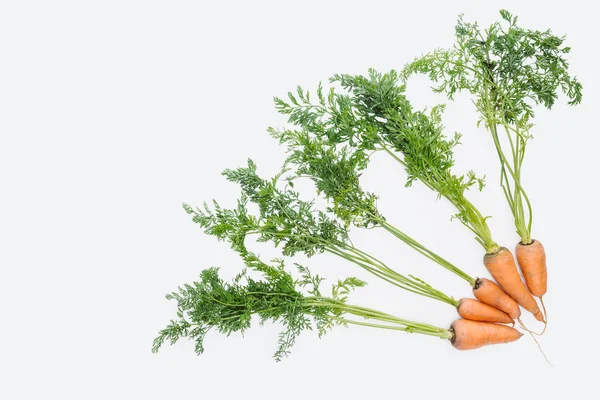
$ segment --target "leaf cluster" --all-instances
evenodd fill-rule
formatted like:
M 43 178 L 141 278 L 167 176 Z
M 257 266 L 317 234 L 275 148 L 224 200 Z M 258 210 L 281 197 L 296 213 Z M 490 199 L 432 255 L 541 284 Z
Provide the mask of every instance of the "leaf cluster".
M 551 108 L 557 99 L 560 91 L 566 95 L 571 105 L 580 103 L 582 99 L 582 86 L 577 78 L 569 74 L 566 56 L 570 51 L 570 47 L 564 45 L 565 37 L 556 36 L 550 30 L 542 31 L 525 29 L 517 26 L 518 18 L 507 11 L 503 9 L 500 13 L 503 21 L 493 23 L 486 29 L 480 28 L 478 24 L 464 21 L 463 16 L 459 17 L 455 32 L 456 41 L 451 49 L 439 49 L 416 59 L 405 67 L 403 74 L 405 78 L 414 73 L 425 73 L 437 84 L 433 90 L 446 93 L 450 99 L 459 91 L 466 90 L 477 96 L 477 107 L 483 114 L 487 106 L 486 102 L 490 103 L 494 112 L 494 118 L 502 122 L 517 124 L 528 131 L 530 120 L 534 115 L 532 104 L 540 104 L 547 108 Z
M 269 321 L 281 323 L 285 329 L 279 334 L 278 347 L 274 356 L 278 361 L 288 354 L 296 339 L 302 331 L 316 329 L 321 336 L 335 325 L 345 325 L 342 316 L 344 312 L 339 306 L 345 303 L 349 292 L 366 284 L 355 278 L 348 278 L 333 285 L 331 298 L 322 297 L 319 288 L 322 278 L 311 275 L 306 267 L 297 265 L 301 278 L 295 279 L 286 271 L 282 260 L 273 260 L 271 264 L 263 263 L 254 253 L 240 252 L 247 269 L 261 273 L 262 278 L 257 280 L 250 277 L 245 269 L 230 282 L 225 282 L 219 277 L 218 268 L 210 268 L 202 271 L 199 281 L 179 287 L 178 291 L 167 295 L 167 299 L 176 301 L 178 310 L 178 320 L 172 320 L 166 328 L 160 331 L 153 344 L 153 352 L 157 352 L 166 340 L 172 344 L 183 338 L 188 338 L 195 341 L 195 352 L 200 355 L 204 350 L 204 338 L 209 331 L 214 329 L 222 334 L 228 335 L 234 332 L 244 333 L 251 325 L 253 316 L 257 316 L 261 324 Z M 302 294 L 301 288 L 307 288 L 309 295 Z
M 231 181 L 239 184 L 242 190 L 242 195 L 236 209 L 223 209 L 215 200 L 212 210 L 206 203 L 203 209 L 196 209 L 184 204 L 185 211 L 193 216 L 193 221 L 199 224 L 206 233 L 228 242 L 235 251 L 246 252 L 245 238 L 250 235 L 256 235 L 258 242 L 271 242 L 277 247 L 281 246 L 282 255 L 291 256 L 300 253 L 310 257 L 318 253 L 327 252 L 352 263 L 396 286 L 408 291 L 455 305 L 457 300 L 411 276 L 405 276 L 395 271 L 379 259 L 355 247 L 349 237 L 349 221 L 330 214 L 330 210 L 322 211 L 315 208 L 313 202 L 308 202 L 300 199 L 298 192 L 292 190 L 294 174 L 288 178 L 286 187 L 279 188 L 278 184 L 285 180 L 281 177 L 289 170 L 285 169 L 271 179 L 263 179 L 258 176 L 256 164 L 249 159 L 247 167 L 226 170 L 222 173 Z M 383 218 L 360 209 L 359 212 L 403 240 L 412 243 L 411 239 L 385 222 Z M 354 207 L 361 207 L 356 203 L 341 199 L 336 214 L 350 217 L 356 224 L 357 214 L 346 214 Z M 259 215 L 251 215 L 248 211 L 248 201 L 253 203 L 259 207 Z M 376 212 L 372 203 L 366 203 L 373 207 L 372 212 Z M 410 244 L 415 247 L 423 247 L 416 244 Z M 366 196 L 361 190 L 362 196 Z
M 277 187 L 281 180 L 281 173 L 271 179 L 264 179 L 258 176 L 256 164 L 249 159 L 247 167 L 226 170 L 222 173 L 227 179 L 240 185 L 242 192 L 236 209 L 223 209 L 215 200 L 211 209 L 206 203 L 203 209 L 196 209 L 184 204 L 185 211 L 193 216 L 193 221 L 199 224 L 208 234 L 229 242 L 234 249 L 245 249 L 244 240 L 250 234 L 256 234 L 259 242 L 272 242 L 277 246 L 281 245 L 283 255 L 290 256 L 300 253 L 310 256 L 323 252 L 326 246 L 342 246 L 349 242 L 348 233 L 343 223 L 324 212 L 316 209 L 313 202 L 300 199 L 299 194 L 288 185 L 283 188 Z M 259 211 L 258 215 L 250 215 L 248 211 L 248 201 L 257 204 Z
M 333 146 L 327 143 L 323 138 L 311 134 L 305 130 L 293 130 L 268 128 L 271 135 L 287 146 L 288 156 L 286 163 L 295 166 L 294 173 L 288 180 L 293 186 L 293 179 L 305 177 L 310 178 L 315 184 L 317 194 L 325 196 L 331 205 L 328 210 L 347 225 L 352 225 L 365 228 L 370 228 L 378 225 L 377 221 L 383 219 L 376 206 L 377 196 L 373 193 L 367 192 L 361 187 L 359 179 L 368 162 L 369 154 L 345 145 Z
M 311 102 L 308 91 L 299 87 L 296 94 L 288 93 L 289 102 L 276 97 L 275 102 L 278 112 L 288 115 L 288 121 L 296 126 L 299 130 L 271 130 L 272 134 L 288 145 L 291 152 L 290 161 L 305 166 L 313 167 L 309 162 L 319 158 L 311 155 L 313 148 L 317 146 L 324 154 L 325 148 L 341 157 L 348 153 L 361 162 L 355 162 L 353 175 L 357 177 L 366 166 L 372 151 L 387 151 L 403 165 L 407 173 L 407 187 L 418 179 L 441 196 L 449 198 L 454 203 L 462 202 L 465 190 L 476 184 L 481 189 L 484 185 L 484 180 L 471 171 L 464 175 L 454 175 L 451 170 L 455 163 L 452 149 L 460 143 L 460 134 L 456 133 L 450 140 L 443 135 L 442 113 L 444 109 L 442 105 L 434 107 L 428 112 L 414 110 L 405 95 L 405 87 L 400 82 L 400 75 L 394 70 L 383 74 L 370 68 L 368 76 L 356 75 L 334 75 L 330 81 L 341 86 L 343 92 L 338 94 L 332 85 L 326 97 L 320 84 L 317 90 L 317 101 Z M 461 220 L 469 219 L 469 215 L 458 213 Z M 315 173 L 313 169 L 304 167 L 304 171 Z M 324 174 L 317 174 L 319 179 L 323 179 Z

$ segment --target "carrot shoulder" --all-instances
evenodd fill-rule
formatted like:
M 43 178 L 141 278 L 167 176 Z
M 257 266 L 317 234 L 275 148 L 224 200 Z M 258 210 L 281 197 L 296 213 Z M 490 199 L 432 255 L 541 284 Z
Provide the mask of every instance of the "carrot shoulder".
M 532 313 L 537 320 L 544 321 L 544 318 L 535 300 L 523 282 L 517 270 L 514 258 L 511 252 L 503 246 L 499 251 L 492 254 L 486 254 L 484 257 L 484 264 L 492 276 L 501 288 L 521 306 Z
M 460 319 L 453 322 L 449 330 L 454 334 L 451 340 L 454 347 L 460 350 L 466 350 L 475 349 L 487 345 L 512 342 L 518 340 L 523 334 L 517 330 L 509 326 L 484 322 L 477 322 L 464 319 Z
M 459 314 L 462 318 L 475 321 L 505 323 L 512 323 L 515 321 L 508 314 L 491 306 L 474 299 L 464 298 L 459 301 L 458 310 Z
M 535 239 L 532 243 L 525 245 L 519 242 L 516 247 L 516 253 L 517 259 L 528 288 L 532 295 L 539 297 L 541 297 L 547 292 L 547 279 L 546 256 L 544 248 L 541 242 Z
M 476 298 L 482 302 L 502 311 L 510 316 L 514 320 L 519 319 L 521 315 L 521 311 L 518 304 L 508 295 L 493 281 L 483 278 L 478 278 L 473 288 L 473 293 Z

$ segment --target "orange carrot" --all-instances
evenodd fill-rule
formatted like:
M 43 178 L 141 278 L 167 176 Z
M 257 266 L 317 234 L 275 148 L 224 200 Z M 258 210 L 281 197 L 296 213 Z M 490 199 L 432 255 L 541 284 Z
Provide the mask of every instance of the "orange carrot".
M 464 319 L 460 319 L 453 322 L 449 330 L 454 333 L 451 342 L 456 349 L 465 350 L 475 349 L 487 345 L 512 342 L 518 340 L 523 334 L 517 330 L 511 327 L 505 325 L 495 324 L 487 322 L 477 322 Z
M 537 320 L 544 322 L 544 318 L 535 300 L 521 279 L 516 267 L 515 261 L 511 252 L 503 246 L 500 250 L 492 254 L 486 254 L 484 257 L 484 264 L 492 276 L 501 288 L 521 306 L 532 313 Z
M 478 300 L 508 314 L 513 320 L 519 319 L 521 315 L 521 312 L 518 304 L 495 283 L 493 281 L 483 278 L 478 278 L 473 287 L 473 293 Z
M 467 298 L 459 299 L 458 313 L 462 318 L 474 321 L 508 323 L 514 323 L 514 320 L 506 313 L 486 304 L 474 299 Z
M 519 242 L 516 247 L 516 253 L 517 259 L 528 288 L 531 294 L 538 297 L 542 297 L 547 292 L 547 280 L 546 257 L 545 251 L 543 245 L 538 240 L 534 240 L 529 244 L 525 245 Z

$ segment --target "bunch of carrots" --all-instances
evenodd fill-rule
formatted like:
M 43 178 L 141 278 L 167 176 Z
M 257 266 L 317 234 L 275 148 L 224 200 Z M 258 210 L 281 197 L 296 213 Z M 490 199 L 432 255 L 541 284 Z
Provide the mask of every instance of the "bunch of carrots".
M 547 32 L 520 28 L 517 17 L 502 9 L 501 20 L 484 29 L 459 17 L 454 45 L 448 49 L 439 49 L 416 58 L 401 70 L 381 73 L 371 69 L 366 76 L 340 74 L 331 76 L 329 89 L 320 84 L 312 94 L 300 87 L 286 99 L 275 98 L 276 109 L 288 119 L 289 126 L 267 130 L 287 151 L 287 158 L 279 173 L 272 177 L 260 177 L 256 163 L 249 159 L 246 166 L 222 172 L 226 179 L 241 186 L 236 208 L 225 209 L 216 201 L 198 208 L 184 204 L 184 209 L 207 234 L 229 243 L 246 267 L 230 282 L 222 281 L 216 267 L 203 270 L 199 281 L 184 285 L 166 297 L 177 302 L 177 316 L 155 339 L 152 351 L 157 351 L 166 340 L 174 343 L 183 337 L 195 340 L 197 353 L 203 352 L 205 335 L 212 329 L 228 334 L 249 329 L 253 317 L 281 322 L 284 327 L 275 356 L 278 360 L 287 355 L 297 336 L 304 330 L 316 329 L 321 335 L 336 326 L 356 325 L 423 334 L 449 340 L 456 349 L 465 350 L 518 340 L 523 334 L 520 330 L 543 335 L 548 321 L 543 301 L 547 288 L 546 254 L 542 243 L 531 236 L 532 206 L 521 179 L 526 146 L 531 139 L 535 106 L 552 107 L 561 91 L 572 106 L 581 102 L 581 83 L 568 72 L 566 39 Z M 375 153 L 382 153 L 399 163 L 408 187 L 418 181 L 457 209 L 453 217 L 470 230 L 484 250 L 483 263 L 493 280 L 470 275 L 395 224 L 377 208 L 377 194 L 363 190 L 360 178 Z M 493 141 L 500 164 L 500 182 L 520 238 L 514 254 L 493 239 L 487 215 L 467 199 L 473 185 L 482 191 L 485 182 L 472 171 L 463 175 L 453 174 L 454 147 L 460 144 L 461 135 L 446 137 L 442 123 L 443 105 L 416 111 L 405 94 L 406 83 L 413 74 L 428 74 L 435 92 L 446 94 L 451 101 L 457 92 L 469 92 L 479 115 L 477 126 L 483 126 Z M 305 266 L 294 263 L 296 278 L 286 267 L 286 259 L 301 254 L 311 257 L 326 253 L 336 256 L 340 263 L 358 267 L 400 289 L 453 306 L 460 317 L 447 328 L 406 320 L 388 313 L 348 303 L 349 293 L 367 283 L 353 277 L 338 280 L 327 296 L 321 291 L 322 278 Z M 437 265 L 470 284 L 474 297 L 458 300 L 410 273 L 406 275 L 368 251 L 355 246 L 351 237 L 357 228 L 385 232 Z M 280 249 L 282 257 L 267 263 L 248 248 L 250 237 Z M 529 330 L 521 321 L 521 306 L 545 326 L 540 334 Z M 315 189 L 312 197 L 306 198 L 294 188 L 297 180 L 309 180 Z M 315 196 L 325 201 L 326 207 L 316 207 Z M 260 279 L 250 278 L 248 270 L 257 273 Z

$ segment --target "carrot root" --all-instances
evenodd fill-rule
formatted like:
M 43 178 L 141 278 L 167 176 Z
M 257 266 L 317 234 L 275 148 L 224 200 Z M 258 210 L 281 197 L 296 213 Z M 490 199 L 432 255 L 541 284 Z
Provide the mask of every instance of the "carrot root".
M 516 256 L 525 281 L 530 292 L 534 296 L 541 297 L 547 292 L 547 276 L 546 257 L 545 250 L 541 242 L 537 240 L 533 240 L 530 244 L 526 244 L 518 243 L 516 247 Z
M 456 349 L 463 350 L 475 349 L 487 345 L 512 342 L 521 338 L 524 335 L 516 329 L 505 325 L 483 322 L 472 321 L 464 319 L 460 319 L 453 322 L 449 330 L 454 333 L 451 342 Z
M 507 324 L 514 323 L 514 320 L 506 313 L 489 305 L 474 299 L 464 298 L 459 300 L 459 304 L 457 308 L 459 314 L 462 318 L 474 321 L 486 322 L 503 323 Z
M 540 335 L 534 332 L 527 329 L 524 325 L 521 320 L 519 320 L 519 324 L 520 324 L 522 329 L 526 330 L 530 335 L 536 344 L 539 350 L 545 359 L 548 364 L 553 367 L 555 366 L 549 361 L 549 360 L 542 348 L 540 344 L 534 335 L 536 335 L 541 336 L 544 332 L 546 328 L 546 326 Z
M 484 264 L 492 276 L 503 290 L 520 305 L 527 310 L 532 313 L 537 320 L 544 322 L 544 317 L 535 300 L 521 279 L 516 267 L 515 261 L 511 252 L 507 249 L 503 247 L 498 252 L 484 255 Z
M 547 324 L 545 324 L 543 329 L 540 333 L 533 331 L 526 327 L 526 326 L 522 321 L 521 319 L 516 320 L 518 321 L 520 328 L 531 334 L 533 334 L 537 336 L 542 336 L 546 330 Z
M 520 318 L 521 314 L 521 311 L 518 304 L 508 295 L 493 281 L 483 278 L 477 278 L 473 289 L 473 293 L 476 298 L 482 302 L 502 311 L 510 316 L 514 320 Z
M 541 295 L 539 298 L 541 303 L 545 319 L 546 325 L 547 327 L 548 321 L 548 317 L 546 308 L 544 303 L 543 298 Z
M 543 297 L 539 297 L 541 305 L 542 305 L 543 312 L 545 319 L 544 324 L 545 324 L 543 329 L 541 333 L 538 335 L 540 336 L 544 334 L 548 326 L 548 318 L 546 309 L 545 305 L 543 301 Z

